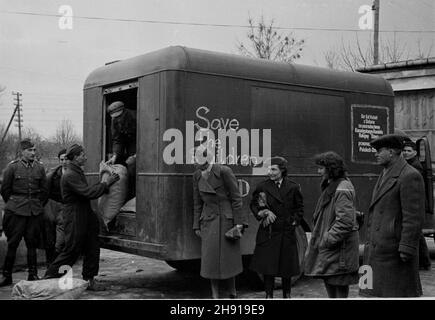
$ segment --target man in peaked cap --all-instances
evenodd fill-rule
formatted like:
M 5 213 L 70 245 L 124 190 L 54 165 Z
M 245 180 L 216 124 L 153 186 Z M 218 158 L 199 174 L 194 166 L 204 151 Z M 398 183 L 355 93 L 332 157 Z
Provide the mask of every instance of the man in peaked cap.
M 136 155 L 136 115 L 135 111 L 124 107 L 124 103 L 120 101 L 112 102 L 108 107 L 107 110 L 112 120 L 111 124 L 112 148 L 113 156 L 108 160 L 107 164 L 122 164 L 127 166 L 129 181 L 129 186 L 128 199 L 135 197 L 135 191 Z
M 376 150 L 375 157 L 377 162 L 383 169 L 374 188 L 371 202 L 369 206 L 366 241 L 364 249 L 364 264 L 372 267 L 373 287 L 361 288 L 359 294 L 378 297 L 419 297 L 422 293 L 418 263 L 418 249 L 421 226 L 424 216 L 424 186 L 423 179 L 419 172 L 405 161 L 401 154 L 403 147 L 403 136 L 392 134 L 379 137 L 370 143 Z
M 421 163 L 418 157 L 417 150 L 417 144 L 407 137 L 404 141 L 403 155 L 408 164 L 412 166 L 418 170 L 425 180 L 425 172 Z M 420 235 L 419 246 L 419 265 L 420 269 L 427 270 L 431 270 L 431 261 L 429 252 L 425 237 L 422 231 Z M 429 201 L 428 197 L 431 196 L 425 189 L 425 212 L 432 214 L 429 210 Z
M 66 158 L 66 149 L 64 148 L 58 152 L 59 165 L 51 169 L 47 174 L 47 193 L 48 201 L 44 208 L 43 225 L 43 229 L 44 247 L 46 255 L 46 260 L 47 266 L 51 264 L 57 255 L 59 254 L 64 243 L 63 220 L 62 207 L 63 209 L 63 202 L 60 183 L 62 175 L 66 170 L 67 159 Z
M 0 280 L 0 286 L 6 286 L 12 284 L 12 272 L 16 256 L 16 251 L 21 240 L 23 237 L 27 248 L 28 278 L 29 281 L 38 280 L 37 271 L 37 247 L 39 243 L 40 221 L 40 216 L 43 212 L 43 206 L 46 201 L 46 177 L 44 168 L 35 158 L 35 146 L 29 139 L 25 139 L 20 142 L 21 155 L 20 159 L 15 160 L 9 163 L 4 173 L 4 179 L 1 188 L 1 195 L 6 203 L 3 221 L 3 226 L 7 240 L 8 246 L 3 268 L 3 279 Z

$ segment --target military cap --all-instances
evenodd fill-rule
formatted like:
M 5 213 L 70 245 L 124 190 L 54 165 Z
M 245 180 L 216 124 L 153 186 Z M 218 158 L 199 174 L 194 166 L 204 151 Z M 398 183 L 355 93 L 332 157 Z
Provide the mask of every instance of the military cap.
M 23 139 L 20 143 L 20 146 L 21 150 L 25 150 L 31 148 L 35 147 L 34 146 L 34 145 L 29 138 L 25 138 L 27 139 Z
M 107 109 L 108 112 L 112 118 L 119 117 L 117 116 L 121 115 L 124 109 L 124 103 L 120 101 L 117 101 L 110 104 Z
M 370 145 L 377 150 L 378 150 L 384 147 L 387 148 L 398 149 L 402 150 L 403 146 L 404 136 L 396 134 L 388 134 L 379 137 L 375 139 L 370 142 Z
M 410 147 L 414 150 L 418 149 L 417 148 L 416 143 L 412 141 L 412 140 L 408 138 L 409 139 L 406 139 L 404 140 L 403 147 Z
M 67 151 L 66 148 L 62 148 L 64 149 L 61 149 L 58 153 L 57 157 L 60 158 L 61 155 L 66 154 Z
M 288 162 L 287 161 L 287 160 L 282 157 L 278 156 L 276 156 L 271 158 L 271 165 L 276 165 L 286 167 Z
M 66 158 L 70 160 L 72 160 L 74 156 L 80 155 L 80 153 L 84 150 L 83 147 L 77 144 L 74 144 L 69 147 L 68 148 L 66 152 Z

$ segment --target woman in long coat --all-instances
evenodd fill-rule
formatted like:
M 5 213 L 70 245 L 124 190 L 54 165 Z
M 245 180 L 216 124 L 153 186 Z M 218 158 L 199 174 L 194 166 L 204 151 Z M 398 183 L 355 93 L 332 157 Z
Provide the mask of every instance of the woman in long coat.
M 240 240 L 232 240 L 225 237 L 225 233 L 235 226 L 242 232 L 247 225 L 247 218 L 242 211 L 242 201 L 237 180 L 230 168 L 226 166 L 206 162 L 198 167 L 193 176 L 194 218 L 193 228 L 196 234 L 201 237 L 201 276 L 211 280 L 212 298 L 220 298 L 219 289 L 221 280 L 225 280 L 229 293 L 227 297 L 236 298 L 235 276 L 243 271 L 242 259 L 240 248 Z
M 305 263 L 305 275 L 323 278 L 329 298 L 348 298 L 349 285 L 358 283 L 359 255 L 359 247 L 358 224 L 356 219 L 355 200 L 355 191 L 351 182 L 347 179 L 342 158 L 334 152 L 328 151 L 315 157 L 315 162 L 319 167 L 318 171 L 322 176 L 321 188 L 322 192 L 317 204 L 313 217 L 313 229 Z
M 291 276 L 299 274 L 300 271 L 296 235 L 296 229 L 303 217 L 303 198 L 300 190 L 300 186 L 287 178 L 287 161 L 281 157 L 273 157 L 269 169 L 269 178 L 258 185 L 253 193 L 253 196 L 250 207 L 255 217 L 261 222 L 258 229 L 256 239 L 256 245 L 252 259 L 250 268 L 254 271 L 263 274 L 266 294 L 266 298 L 273 298 L 274 281 L 276 277 L 282 277 L 283 295 L 284 298 L 290 298 L 291 284 Z

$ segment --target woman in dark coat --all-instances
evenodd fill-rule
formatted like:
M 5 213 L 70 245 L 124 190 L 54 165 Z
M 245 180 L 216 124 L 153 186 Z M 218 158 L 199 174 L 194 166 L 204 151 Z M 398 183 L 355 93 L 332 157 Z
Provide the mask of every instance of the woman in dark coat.
M 193 179 L 194 214 L 193 228 L 197 236 L 201 237 L 201 276 L 211 280 L 212 294 L 213 298 L 225 297 L 236 298 L 235 276 L 243 271 L 242 259 L 240 248 L 240 240 L 232 240 L 225 237 L 225 233 L 236 226 L 241 233 L 247 225 L 247 218 L 242 211 L 242 201 L 238 186 L 238 182 L 231 169 L 227 166 L 215 164 L 210 160 L 196 166 L 199 169 L 194 172 Z M 225 296 L 219 295 L 220 283 L 225 281 L 229 293 Z
M 283 295 L 284 298 L 290 298 L 291 286 L 291 276 L 296 275 L 300 273 L 298 253 L 296 238 L 296 229 L 303 217 L 303 198 L 301 193 L 300 186 L 287 178 L 287 161 L 281 157 L 273 157 L 269 169 L 269 179 L 262 182 L 257 186 L 254 192 L 250 207 L 257 220 L 261 221 L 256 238 L 256 245 L 250 266 L 252 270 L 264 275 L 264 281 L 266 294 L 266 298 L 273 298 L 274 281 L 277 276 L 282 277 Z
M 347 179 L 342 158 L 334 152 L 328 151 L 315 157 L 315 162 L 319 167 L 318 172 L 323 176 L 321 185 L 322 193 L 317 203 L 313 218 L 313 229 L 305 265 L 305 275 L 323 278 L 329 298 L 348 298 L 349 285 L 358 283 L 359 255 L 359 247 L 358 226 L 356 218 L 355 201 L 355 191 L 351 182 Z

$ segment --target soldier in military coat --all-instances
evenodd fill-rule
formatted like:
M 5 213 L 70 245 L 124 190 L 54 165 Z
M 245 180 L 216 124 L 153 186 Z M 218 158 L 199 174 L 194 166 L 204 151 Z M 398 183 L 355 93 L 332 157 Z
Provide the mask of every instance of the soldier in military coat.
M 3 227 L 7 240 L 7 251 L 3 267 L 3 277 L 0 281 L 0 286 L 4 286 L 12 284 L 12 272 L 16 256 L 16 251 L 23 237 L 27 248 L 28 278 L 29 281 L 38 280 L 37 271 L 37 248 L 39 240 L 40 226 L 40 216 L 43 212 L 43 206 L 46 201 L 47 192 L 46 189 L 46 177 L 44 167 L 35 158 L 35 146 L 28 138 L 20 142 L 21 154 L 20 158 L 9 163 L 4 173 L 3 182 L 1 188 L 1 194 L 6 204 L 3 221 Z

